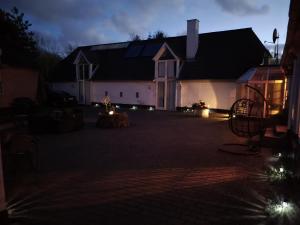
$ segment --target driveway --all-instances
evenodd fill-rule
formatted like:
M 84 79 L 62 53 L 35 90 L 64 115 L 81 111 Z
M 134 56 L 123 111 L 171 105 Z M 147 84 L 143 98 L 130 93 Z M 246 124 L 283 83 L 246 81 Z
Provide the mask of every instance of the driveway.
M 20 218 L 21 224 L 68 225 L 121 224 L 136 225 L 201 224 L 205 225 L 220 224 L 258 224 L 266 220 L 264 208 L 269 194 L 269 187 L 263 172 L 264 161 L 268 155 L 268 150 L 264 149 L 260 155 L 252 156 L 241 156 L 225 153 L 217 150 L 225 143 L 240 143 L 245 140 L 236 138 L 228 128 L 226 120 L 218 118 L 205 119 L 194 117 L 184 113 L 168 112 L 147 112 L 141 111 L 129 112 L 129 117 L 131 124 L 130 128 L 112 129 L 100 129 L 95 127 L 97 109 L 89 108 L 85 110 L 85 128 L 77 132 L 55 135 L 43 135 L 39 137 L 40 159 L 41 167 L 38 173 L 24 177 L 20 185 L 9 191 L 8 198 L 8 204 L 12 218 Z

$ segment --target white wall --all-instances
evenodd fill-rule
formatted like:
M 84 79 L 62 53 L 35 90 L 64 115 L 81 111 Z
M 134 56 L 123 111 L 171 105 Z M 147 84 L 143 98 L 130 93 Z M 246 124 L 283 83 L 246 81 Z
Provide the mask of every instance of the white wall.
M 112 103 L 128 104 L 147 105 L 155 105 L 155 82 L 149 81 L 129 81 L 103 82 L 99 82 L 93 81 L 95 82 L 91 82 L 91 102 L 101 102 L 105 95 L 105 91 L 107 91 L 109 96 Z M 136 98 L 136 92 L 139 92 L 139 98 Z M 120 97 L 120 92 L 123 92 L 123 97 Z
M 182 107 L 186 106 L 190 106 L 194 103 L 196 103 L 200 100 L 204 101 L 210 108 L 225 109 L 230 109 L 232 105 L 236 99 L 236 85 L 235 81 L 220 81 L 198 80 L 193 80 L 191 81 L 180 81 L 181 91 L 181 98 L 180 102 Z
M 300 53 L 296 60 L 295 58 L 294 65 L 294 69 L 292 77 L 290 77 L 289 83 L 290 87 L 289 92 L 289 114 L 288 125 L 289 129 L 293 131 L 293 133 L 297 134 L 300 142 L 300 87 Z
M 78 98 L 78 86 L 77 82 L 61 82 L 59 83 L 52 83 L 51 86 L 52 90 L 55 91 L 64 91 Z

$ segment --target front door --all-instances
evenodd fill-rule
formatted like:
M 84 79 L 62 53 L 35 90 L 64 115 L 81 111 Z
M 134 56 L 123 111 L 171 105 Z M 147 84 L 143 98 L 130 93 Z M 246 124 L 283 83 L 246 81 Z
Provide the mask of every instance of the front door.
M 171 110 L 171 111 L 175 110 L 176 92 L 176 61 L 174 60 L 160 60 L 158 63 L 157 86 L 157 109 L 166 110 Z
M 78 103 L 81 104 L 85 104 L 85 89 L 84 80 L 80 80 L 79 82 L 78 80 Z
M 158 81 L 157 86 L 157 108 L 160 109 L 165 109 L 165 82 L 163 81 Z

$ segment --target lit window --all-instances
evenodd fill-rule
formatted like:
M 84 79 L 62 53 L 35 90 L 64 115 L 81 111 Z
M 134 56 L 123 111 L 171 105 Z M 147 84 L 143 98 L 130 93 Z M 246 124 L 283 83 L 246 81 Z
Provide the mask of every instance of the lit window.
M 139 92 L 136 92 L 136 98 L 139 98 Z

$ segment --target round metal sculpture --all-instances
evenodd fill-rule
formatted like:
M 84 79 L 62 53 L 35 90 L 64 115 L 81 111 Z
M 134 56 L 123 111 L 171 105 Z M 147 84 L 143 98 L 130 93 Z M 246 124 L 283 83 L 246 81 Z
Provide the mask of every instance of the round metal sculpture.
M 260 102 L 255 101 L 250 99 L 239 99 L 232 105 L 229 116 L 229 126 L 232 132 L 237 136 L 242 137 L 251 138 L 255 136 L 260 135 L 265 132 L 264 121 L 264 105 Z
M 257 93 L 260 98 L 256 100 L 245 98 L 240 99 L 235 102 L 232 106 L 229 115 L 229 127 L 233 133 L 239 137 L 244 137 L 248 139 L 247 144 L 239 144 L 235 143 L 225 144 L 218 150 L 225 152 L 241 155 L 250 155 L 257 154 L 260 149 L 260 144 L 263 136 L 266 130 L 265 119 L 268 115 L 267 101 L 259 90 L 246 84 L 246 87 L 253 90 Z M 252 137 L 259 136 L 259 143 L 253 142 Z M 245 147 L 249 151 L 245 153 Z

